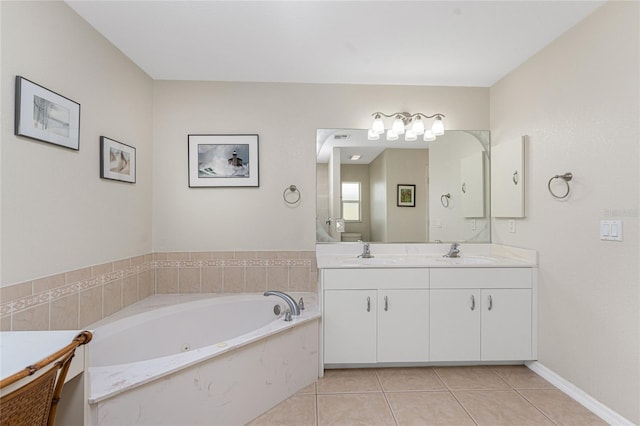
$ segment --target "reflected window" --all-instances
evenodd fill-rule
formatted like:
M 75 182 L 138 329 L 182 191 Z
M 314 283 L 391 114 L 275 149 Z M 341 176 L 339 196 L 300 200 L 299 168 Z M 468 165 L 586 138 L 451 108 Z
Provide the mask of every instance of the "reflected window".
M 361 182 L 342 182 L 342 218 L 348 222 L 361 221 Z

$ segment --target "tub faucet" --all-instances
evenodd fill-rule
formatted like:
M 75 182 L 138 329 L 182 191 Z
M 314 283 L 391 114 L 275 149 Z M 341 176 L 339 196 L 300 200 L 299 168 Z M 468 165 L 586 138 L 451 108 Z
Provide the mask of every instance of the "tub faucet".
M 288 304 L 290 311 L 291 315 L 296 316 L 300 316 L 300 308 L 296 302 L 291 296 L 286 293 L 279 291 L 266 291 L 263 296 L 277 296 L 281 298 Z M 285 321 L 291 321 L 291 317 L 286 315 L 285 316 Z
M 450 258 L 458 258 L 459 256 L 460 250 L 458 249 L 459 245 L 458 243 L 452 243 L 451 245 L 448 253 L 443 255 L 443 257 Z
M 375 257 L 370 253 L 370 244 L 368 243 L 363 243 L 363 250 L 362 254 L 358 255 L 359 258 L 371 258 Z

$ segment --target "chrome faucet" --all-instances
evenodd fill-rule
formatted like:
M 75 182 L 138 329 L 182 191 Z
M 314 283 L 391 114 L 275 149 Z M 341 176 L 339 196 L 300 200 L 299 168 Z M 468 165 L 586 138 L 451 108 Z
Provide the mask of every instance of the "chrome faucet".
M 359 258 L 371 258 L 375 257 L 370 253 L 370 244 L 368 243 L 363 243 L 363 250 L 362 254 L 358 255 Z
M 443 257 L 450 258 L 458 258 L 459 256 L 460 250 L 458 249 L 459 245 L 458 243 L 452 243 L 451 245 L 448 253 L 443 255 Z
M 291 316 L 300 316 L 300 307 L 292 297 L 286 293 L 279 291 L 266 291 L 263 296 L 277 296 L 283 299 L 288 305 L 290 310 L 289 315 L 285 315 L 285 321 L 291 321 Z

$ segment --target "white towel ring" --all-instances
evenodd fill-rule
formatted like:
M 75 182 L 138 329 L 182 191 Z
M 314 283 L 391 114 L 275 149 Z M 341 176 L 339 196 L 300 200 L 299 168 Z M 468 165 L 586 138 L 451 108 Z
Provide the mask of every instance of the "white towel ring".
M 551 177 L 548 182 L 548 190 L 553 197 L 559 199 L 565 199 L 570 193 L 570 188 L 569 183 L 573 177 L 572 173 L 568 172 L 562 175 L 556 175 Z M 551 188 L 552 182 L 556 179 L 561 179 L 565 182 L 566 188 L 566 192 L 561 195 L 555 194 Z
M 297 204 L 301 199 L 301 194 L 299 190 L 296 186 L 297 185 L 291 185 L 285 189 L 283 193 L 283 198 L 286 203 L 292 205 Z M 295 194 L 293 195 L 295 196 L 286 197 L 291 193 Z

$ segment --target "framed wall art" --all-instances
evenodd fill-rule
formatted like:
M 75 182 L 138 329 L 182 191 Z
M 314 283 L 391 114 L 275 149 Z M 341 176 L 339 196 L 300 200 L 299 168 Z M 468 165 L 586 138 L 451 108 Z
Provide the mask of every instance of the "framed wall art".
M 114 180 L 132 183 L 136 183 L 136 148 L 103 136 L 100 136 L 100 178 Z
M 57 145 L 74 150 L 79 150 L 80 111 L 80 104 L 20 76 L 16 76 L 15 103 L 15 134 L 37 140 Z
M 189 187 L 259 187 L 258 134 L 220 135 L 212 135 L 194 134 L 188 136 L 188 153 Z
M 397 184 L 397 206 L 402 207 L 415 207 L 415 195 L 416 185 L 410 184 Z

